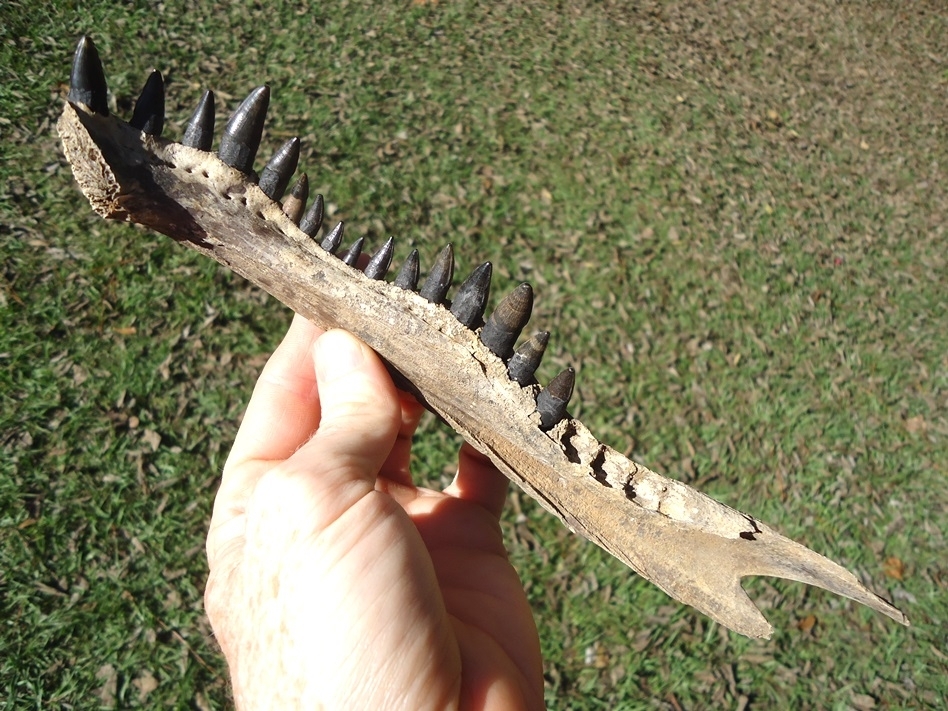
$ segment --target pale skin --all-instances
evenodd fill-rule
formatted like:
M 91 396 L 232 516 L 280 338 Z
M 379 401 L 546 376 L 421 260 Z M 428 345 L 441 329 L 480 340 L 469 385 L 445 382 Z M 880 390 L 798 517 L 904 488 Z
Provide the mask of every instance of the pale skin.
M 324 332 L 298 316 L 262 372 L 225 468 L 214 508 L 207 545 L 210 573 L 205 599 L 208 616 L 229 665 L 236 705 L 241 711 L 272 709 L 405 709 L 535 710 L 544 708 L 542 668 L 537 630 L 519 577 L 506 556 L 499 521 L 509 482 L 488 460 L 466 445 L 460 449 L 457 478 L 442 492 L 414 486 L 409 469 L 410 442 L 423 410 L 412 398 L 398 392 L 374 351 L 344 331 Z

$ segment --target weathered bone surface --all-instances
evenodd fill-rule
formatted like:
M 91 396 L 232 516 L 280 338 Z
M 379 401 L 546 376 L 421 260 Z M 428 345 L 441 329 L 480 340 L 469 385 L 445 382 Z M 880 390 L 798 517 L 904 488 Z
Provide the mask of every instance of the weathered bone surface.
M 656 474 L 606 446 L 555 402 L 567 399 L 572 388 L 571 370 L 537 403 L 540 388 L 531 379 L 548 334 L 524 348 L 529 374 L 518 382 L 509 376 L 506 361 L 529 312 L 530 287 L 520 287 L 478 332 L 466 327 L 445 307 L 417 294 L 417 255 L 411 256 L 396 284 L 365 276 L 319 246 L 312 237 L 322 219 L 322 200 L 305 233 L 254 181 L 252 162 L 259 144 L 259 111 L 269 92 L 258 88 L 228 127 L 222 146 L 227 162 L 208 152 L 156 137 L 107 115 L 101 69 L 91 41 L 82 38 L 73 73 L 74 86 L 58 126 L 67 159 L 84 194 L 102 217 L 145 225 L 213 258 L 261 287 L 294 310 L 325 328 L 340 327 L 353 332 L 378 352 L 425 403 L 570 529 L 587 537 L 673 596 L 739 633 L 766 638 L 773 630 L 739 585 L 746 575 L 772 575 L 819 586 L 864 604 L 906 625 L 908 620 L 898 609 L 869 591 L 847 569 L 782 536 L 754 518 L 719 503 L 683 484 Z M 493 322 L 497 336 L 484 343 L 478 335 Z M 445 257 L 436 283 L 450 282 Z M 202 121 L 202 140 L 194 142 L 207 147 L 206 121 Z M 342 225 L 330 245 L 338 249 Z

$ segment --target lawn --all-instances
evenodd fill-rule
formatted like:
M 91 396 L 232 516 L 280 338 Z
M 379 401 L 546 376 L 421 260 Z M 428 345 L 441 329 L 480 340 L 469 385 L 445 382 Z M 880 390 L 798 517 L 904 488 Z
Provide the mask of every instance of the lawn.
M 503 523 L 508 548 L 536 612 L 550 709 L 941 709 L 948 694 L 948 492 L 948 267 L 945 248 L 948 195 L 948 23 L 941 2 L 733 3 L 507 2 L 326 2 L 311 6 L 200 1 L 31 3 L 9 0 L 0 6 L 0 671 L 0 708 L 228 708 L 229 694 L 221 660 L 203 614 L 204 538 L 219 474 L 256 375 L 290 321 L 286 308 L 228 271 L 159 235 L 98 219 L 73 183 L 55 132 L 77 38 L 89 32 L 101 51 L 116 113 L 127 118 L 150 68 L 162 70 L 169 94 L 165 135 L 177 140 L 203 89 L 214 89 L 222 117 L 255 86 L 268 82 L 274 91 L 261 160 L 293 134 L 303 139 L 302 167 L 350 236 L 365 236 L 372 249 L 394 234 L 397 261 L 418 247 L 424 270 L 445 243 L 454 243 L 460 273 L 492 260 L 496 295 L 527 279 L 538 293 L 533 324 L 554 332 L 540 380 L 571 364 L 579 375 L 571 410 L 601 439 L 655 470 L 681 479 L 842 563 L 910 616 L 910 629 L 824 592 L 767 578 L 745 583 L 776 629 L 771 641 L 742 639 L 672 600 L 596 547 L 574 536 L 525 495 L 513 491 Z M 423 423 L 415 448 L 415 478 L 438 486 L 450 478 L 459 438 L 432 419 Z

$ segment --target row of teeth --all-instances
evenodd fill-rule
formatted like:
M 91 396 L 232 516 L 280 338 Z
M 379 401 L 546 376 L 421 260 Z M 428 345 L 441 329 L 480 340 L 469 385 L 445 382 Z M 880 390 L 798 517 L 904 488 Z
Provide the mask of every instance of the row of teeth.
M 415 291 L 432 303 L 444 305 L 467 329 L 478 330 L 481 342 L 507 364 L 509 377 L 523 387 L 537 383 L 534 376 L 549 340 L 549 331 L 537 332 L 515 350 L 514 346 L 532 313 L 533 295 L 531 284 L 522 283 L 501 301 L 487 319 L 483 319 L 489 295 L 492 268 L 490 262 L 482 263 L 460 286 L 452 302 L 445 299 L 455 270 L 453 250 L 450 244 L 441 251 L 420 290 L 418 250 L 411 251 L 393 283 L 399 288 Z M 257 176 L 252 167 L 259 148 L 270 97 L 269 86 L 255 88 L 233 114 L 223 130 L 217 157 L 253 180 L 270 199 L 280 201 L 297 167 L 301 145 L 297 136 L 286 141 Z M 107 85 L 98 53 L 90 37 L 81 37 L 73 61 L 68 101 L 86 106 L 97 114 L 108 116 Z M 147 134 L 161 136 L 166 108 L 162 75 L 156 69 L 149 76 L 135 106 L 129 125 Z M 302 173 L 282 205 L 284 213 L 307 235 L 315 240 L 323 224 L 324 196 L 316 194 L 310 209 L 305 209 L 309 191 L 307 174 Z M 566 408 L 573 391 L 575 372 L 567 367 L 536 396 L 542 430 L 549 430 L 566 416 Z M 215 118 L 214 95 L 206 90 L 185 129 L 182 144 L 209 153 L 213 142 Z M 339 252 L 345 229 L 341 221 L 320 240 L 320 247 L 340 257 L 344 263 L 355 269 L 365 244 L 361 237 L 344 251 Z M 394 251 L 394 241 L 391 237 L 367 262 L 363 271 L 370 279 L 383 279 L 388 272 Z

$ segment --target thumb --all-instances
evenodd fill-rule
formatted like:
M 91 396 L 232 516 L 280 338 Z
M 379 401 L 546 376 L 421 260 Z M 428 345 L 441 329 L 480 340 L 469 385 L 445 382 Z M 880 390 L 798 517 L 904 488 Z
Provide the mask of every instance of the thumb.
M 374 351 L 349 333 L 334 329 L 321 336 L 314 344 L 313 354 L 317 386 L 321 407 L 320 421 L 314 436 L 297 454 L 307 458 L 318 452 L 319 468 L 324 476 L 333 470 L 342 471 L 351 477 L 364 479 L 374 486 L 375 478 L 393 447 L 401 422 L 401 407 L 397 392 L 386 369 Z
M 345 331 L 333 330 L 321 335 L 313 344 L 313 356 L 321 413 L 315 434 L 286 460 L 265 474 L 256 487 L 253 498 L 260 508 L 252 528 L 266 527 L 272 532 L 281 531 L 319 530 L 333 521 L 373 490 L 378 473 L 394 445 L 401 421 L 401 409 L 396 389 L 378 356 L 366 345 Z

